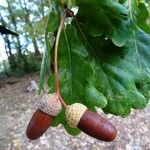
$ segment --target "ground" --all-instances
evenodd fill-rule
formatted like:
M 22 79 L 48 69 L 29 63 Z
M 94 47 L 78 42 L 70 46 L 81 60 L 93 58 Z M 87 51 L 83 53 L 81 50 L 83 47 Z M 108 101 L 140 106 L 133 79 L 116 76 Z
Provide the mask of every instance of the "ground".
M 37 104 L 40 99 L 42 95 L 39 96 L 36 92 L 30 93 L 26 92 L 26 87 L 31 80 L 35 80 L 38 81 L 38 74 L 34 74 L 32 75 L 27 75 L 23 77 L 19 78 L 11 78 L 7 79 L 7 84 L 3 85 L 0 89 L 0 150 L 150 150 L 150 104 L 143 110 L 133 110 L 130 116 L 124 118 L 113 116 L 108 115 L 107 117 L 111 120 L 118 130 L 118 137 L 114 142 L 108 143 L 100 141 L 88 136 L 83 133 L 78 136 L 74 137 L 70 135 L 68 135 L 61 125 L 56 128 L 50 127 L 46 133 L 39 139 L 35 141 L 31 142 L 26 137 L 25 133 L 27 125 L 31 117 L 37 106 Z

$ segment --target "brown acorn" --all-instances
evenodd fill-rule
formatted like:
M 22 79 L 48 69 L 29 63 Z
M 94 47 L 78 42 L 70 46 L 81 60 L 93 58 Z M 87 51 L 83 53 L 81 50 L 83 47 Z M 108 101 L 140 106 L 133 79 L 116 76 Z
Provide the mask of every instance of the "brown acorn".
M 111 122 L 110 122 L 105 118 L 96 113 L 91 111 L 87 109 L 87 107 L 82 104 L 78 103 L 76 103 L 67 107 L 66 112 L 66 117 L 68 124 L 72 127 L 77 127 L 82 131 L 87 134 L 99 140 L 108 141 L 112 141 L 116 138 L 117 134 L 117 130 Z
M 66 9 L 66 17 L 74 17 L 74 12 L 71 10 L 67 8 Z
M 37 139 L 44 134 L 49 127 L 50 127 L 51 123 L 55 116 L 59 113 L 62 108 L 61 104 L 56 94 L 50 94 L 48 95 L 44 95 L 40 102 L 39 107 L 35 112 L 32 117 L 28 125 L 26 132 L 27 137 L 31 140 L 33 140 Z

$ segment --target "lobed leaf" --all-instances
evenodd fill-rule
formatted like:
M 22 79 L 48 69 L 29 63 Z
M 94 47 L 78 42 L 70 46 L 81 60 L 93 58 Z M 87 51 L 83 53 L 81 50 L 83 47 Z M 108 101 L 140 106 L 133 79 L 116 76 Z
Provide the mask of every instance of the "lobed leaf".
M 95 0 L 77 0 L 76 2 L 79 7 L 79 11 L 77 15 L 78 20 L 87 31 L 88 32 L 94 37 L 100 37 L 101 35 L 105 35 L 106 37 L 111 39 L 115 45 L 120 46 L 120 47 L 124 45 L 128 39 L 129 38 L 132 36 L 132 28 L 131 30 L 132 24 L 128 16 L 128 12 L 126 8 L 122 5 L 117 2 L 115 2 L 112 0 L 105 0 L 101 1 Z
M 84 43 L 88 42 L 89 48 L 88 48 L 91 54 L 92 59 L 91 64 L 95 70 L 95 76 L 89 82 L 95 87 L 104 95 L 107 100 L 107 105 L 103 110 L 108 113 L 112 113 L 116 115 L 127 116 L 130 112 L 132 107 L 135 108 L 144 108 L 146 105 L 148 100 L 148 96 L 149 91 L 148 87 L 144 90 L 146 93 L 141 92 L 137 87 L 137 83 L 141 85 L 141 84 L 148 85 L 150 81 L 150 75 L 148 71 L 150 67 L 149 65 L 150 57 L 150 52 L 148 48 L 150 45 L 149 40 L 150 36 L 143 33 L 143 37 L 140 32 L 136 33 L 141 35 L 135 35 L 135 37 L 127 41 L 126 46 L 121 48 L 114 46 L 110 40 L 106 40 L 103 38 L 94 38 L 90 36 L 87 32 L 82 31 L 81 27 L 79 31 L 78 29 L 79 34 L 83 35 L 79 37 Z M 142 63 L 145 62 L 142 67 L 143 67 L 142 71 L 140 67 L 135 62 L 139 61 Z M 131 43 L 128 41 L 132 41 Z M 146 97 L 143 96 L 147 95 Z M 141 54 L 140 55 L 135 54 Z
M 109 113 L 125 117 L 130 114 L 132 108 L 139 109 L 145 108 L 149 98 L 150 82 L 150 35 L 146 33 L 148 28 L 145 28 L 147 16 L 145 6 L 141 3 L 137 5 L 132 1 L 135 6 L 135 12 L 131 11 L 135 19 L 129 17 L 127 8 L 120 3 L 126 2 L 124 1 L 115 2 L 111 0 L 105 0 L 101 1 L 95 0 L 92 1 L 88 0 L 76 0 L 76 3 L 79 7 L 79 11 L 76 17 L 70 25 L 67 25 L 61 34 L 58 52 L 59 83 L 61 95 L 67 105 L 78 102 L 82 103 L 95 112 L 95 106 L 102 108 L 105 113 Z M 65 127 L 67 132 L 71 134 L 76 135 L 81 132 L 77 129 L 71 128 L 67 125 L 64 109 L 53 121 L 53 127 L 61 124 Z M 53 72 L 49 79 L 49 92 L 55 92 L 55 77 Z M 52 65 L 54 64 L 53 57 L 53 48 L 51 45 L 47 50 L 49 58 L 48 59 Z M 59 14 L 53 17 L 55 26 L 50 27 L 54 33 L 58 26 Z M 143 9 L 144 14 L 142 17 L 140 13 Z M 59 9 L 59 3 L 56 8 Z M 71 0 L 71 4 L 75 2 Z M 144 29 L 142 31 L 138 28 Z

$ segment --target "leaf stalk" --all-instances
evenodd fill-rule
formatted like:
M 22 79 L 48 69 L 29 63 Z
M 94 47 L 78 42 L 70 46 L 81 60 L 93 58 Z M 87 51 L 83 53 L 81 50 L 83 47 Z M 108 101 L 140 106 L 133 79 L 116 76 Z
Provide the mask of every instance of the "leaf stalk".
M 61 99 L 59 84 L 59 79 L 58 64 L 58 49 L 59 43 L 61 32 L 64 26 L 65 18 L 64 12 L 61 17 L 61 19 L 59 27 L 57 32 L 55 44 L 54 53 L 54 58 L 55 72 L 55 81 L 56 93 L 59 98 L 59 99 L 62 104 L 65 109 L 66 107 L 66 105 L 62 98 Z

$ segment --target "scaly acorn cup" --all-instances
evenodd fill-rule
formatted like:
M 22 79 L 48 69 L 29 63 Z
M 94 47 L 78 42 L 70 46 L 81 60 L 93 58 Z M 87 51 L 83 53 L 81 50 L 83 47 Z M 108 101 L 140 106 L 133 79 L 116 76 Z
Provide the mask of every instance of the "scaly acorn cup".
M 61 102 L 59 100 L 58 96 L 55 94 L 49 94 L 45 95 L 44 95 L 41 100 L 38 108 L 33 115 L 28 125 L 26 132 L 27 137 L 31 140 L 33 140 L 37 139 L 44 134 L 49 127 L 50 127 L 51 123 L 55 116 L 57 116 L 60 111 L 62 108 Z
M 77 128 L 77 127 L 82 131 L 87 134 L 99 140 L 108 141 L 112 141 L 116 138 L 117 134 L 117 131 L 113 124 L 110 122 L 105 118 L 96 113 L 91 111 L 87 109 L 87 107 L 80 103 L 75 103 L 73 104 L 68 106 L 66 110 L 66 117 L 68 125 L 72 127 Z

